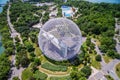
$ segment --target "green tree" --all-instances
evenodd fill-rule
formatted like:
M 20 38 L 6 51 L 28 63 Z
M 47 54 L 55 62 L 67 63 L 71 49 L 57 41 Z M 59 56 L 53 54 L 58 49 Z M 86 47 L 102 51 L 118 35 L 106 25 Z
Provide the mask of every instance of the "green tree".
M 96 55 L 95 59 L 97 60 L 95 61 L 101 61 L 102 59 L 101 60 L 101 55 Z
M 5 54 L 1 54 L 0 57 L 0 80 L 7 80 L 9 71 L 10 71 L 10 62 L 8 58 Z
M 36 65 L 40 65 L 41 63 L 39 58 L 35 58 L 34 61 L 34 62 Z
M 13 77 L 13 80 L 21 80 L 17 77 Z
M 82 71 L 85 75 L 85 77 L 89 77 L 91 74 L 92 69 L 88 66 L 84 66 L 81 70 L 81 73 Z

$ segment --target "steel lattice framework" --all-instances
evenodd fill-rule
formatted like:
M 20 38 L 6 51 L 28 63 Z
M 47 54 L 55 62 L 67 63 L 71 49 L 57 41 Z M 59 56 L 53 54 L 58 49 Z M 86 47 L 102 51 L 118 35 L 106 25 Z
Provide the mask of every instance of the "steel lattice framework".
M 40 30 L 39 37 L 38 39 L 40 48 L 44 54 L 45 55 L 49 58 L 57 61 L 60 61 L 69 59 L 73 57 L 79 52 L 82 42 L 82 38 L 81 33 L 77 25 L 72 21 L 68 19 L 64 18 L 54 18 L 56 19 L 51 19 L 44 24 Z

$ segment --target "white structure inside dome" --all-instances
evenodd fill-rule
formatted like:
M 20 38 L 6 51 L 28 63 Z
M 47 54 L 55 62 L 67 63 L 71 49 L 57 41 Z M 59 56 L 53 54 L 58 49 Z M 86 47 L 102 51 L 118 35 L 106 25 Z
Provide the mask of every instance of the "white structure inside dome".
M 39 37 L 39 41 L 38 39 L 40 47 L 43 52 L 43 54 L 47 56 L 48 58 L 58 61 L 66 60 L 71 58 L 73 57 L 79 52 L 82 41 L 81 40 L 81 33 L 78 27 L 75 23 L 68 19 L 64 18 L 58 18 L 54 19 L 51 19 L 43 25 L 41 29 L 40 30 Z

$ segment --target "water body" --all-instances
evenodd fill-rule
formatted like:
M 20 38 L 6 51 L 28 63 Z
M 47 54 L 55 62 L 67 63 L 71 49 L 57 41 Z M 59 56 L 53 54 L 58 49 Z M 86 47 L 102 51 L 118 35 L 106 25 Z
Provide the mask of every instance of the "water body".
M 0 34 L 0 54 L 4 52 L 5 49 L 4 48 L 2 45 L 1 39 L 2 37 Z
M 100 2 L 111 3 L 120 4 L 120 0 L 85 0 L 87 1 L 95 3 L 102 3 Z
M 4 52 L 5 49 L 2 45 L 1 39 L 2 37 L 0 33 L 0 54 Z M 8 3 L 6 2 L 10 0 L 1 0 L 0 0 L 0 4 L 5 4 Z M 2 12 L 3 8 L 4 7 L 0 5 L 0 14 Z
M 6 2 L 10 0 L 0 0 L 0 4 L 5 4 L 8 3 Z M 3 7 L 0 6 L 0 14 L 2 12 L 3 8 Z

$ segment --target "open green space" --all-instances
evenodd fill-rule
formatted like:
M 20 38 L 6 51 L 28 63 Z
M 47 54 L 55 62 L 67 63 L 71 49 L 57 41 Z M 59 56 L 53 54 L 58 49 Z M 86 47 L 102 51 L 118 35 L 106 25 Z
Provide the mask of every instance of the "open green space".
M 33 76 L 36 80 L 46 80 L 48 76 L 46 74 L 41 72 L 37 70 Z
M 91 60 L 91 65 L 97 69 L 100 69 L 101 67 L 101 66 L 100 62 L 96 61 L 95 58 L 96 55 L 94 54 L 90 54 Z
M 113 59 L 106 55 L 104 56 L 103 57 L 104 61 L 107 63 L 108 63 Z
M 116 65 L 116 72 L 119 78 L 120 78 L 120 63 Z
M 22 77 L 21 75 L 22 79 L 23 80 L 29 80 L 29 77 L 30 79 L 33 75 L 33 72 L 28 68 L 26 68 L 22 73 Z
M 67 71 L 68 67 L 67 69 L 67 66 L 57 65 L 51 64 L 53 63 L 46 62 L 42 64 L 41 67 L 52 71 L 60 71 L 64 72 Z
M 71 80 L 73 79 L 69 76 L 65 76 L 61 77 L 50 77 L 50 80 Z
M 105 75 L 105 76 L 107 79 L 108 80 L 115 80 L 109 75 Z

